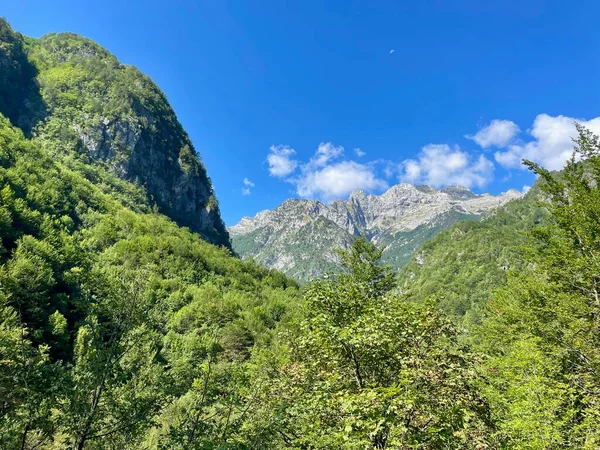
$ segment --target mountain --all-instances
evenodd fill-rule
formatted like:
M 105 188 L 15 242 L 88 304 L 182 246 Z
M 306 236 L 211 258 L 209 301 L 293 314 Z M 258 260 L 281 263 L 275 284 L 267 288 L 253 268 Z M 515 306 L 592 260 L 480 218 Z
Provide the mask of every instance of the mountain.
M 329 271 L 340 270 L 335 248 L 348 249 L 356 237 L 364 237 L 379 246 L 385 247 L 382 261 L 398 269 L 403 267 L 418 248 L 425 242 L 454 223 L 463 220 L 477 221 L 494 209 L 522 196 L 518 191 L 512 190 L 497 196 L 486 194 L 478 195 L 463 187 L 453 186 L 440 190 L 425 186 L 415 186 L 403 183 L 392 187 L 382 195 L 368 195 L 361 191 L 353 191 L 347 201 L 335 201 L 328 205 L 312 200 L 290 199 L 275 209 L 260 212 L 253 218 L 245 217 L 237 224 L 229 228 L 233 248 L 243 258 L 251 257 L 257 262 L 279 270 L 300 281 L 308 281 Z
M 242 377 L 249 373 L 251 353 L 266 348 L 276 328 L 297 301 L 296 284 L 281 274 L 232 256 L 228 249 L 211 245 L 190 230 L 153 211 L 137 212 L 124 205 L 106 186 L 113 182 L 110 172 L 96 171 L 98 184 L 91 183 L 83 173 L 71 169 L 44 150 L 36 140 L 28 140 L 0 114 L 0 356 L 0 448 L 87 448 L 177 448 L 177 436 L 169 435 L 173 423 L 180 423 L 178 430 L 186 434 L 192 417 L 202 418 L 204 441 L 224 439 L 221 426 L 232 394 L 249 387 Z M 204 380 L 206 396 L 196 389 L 208 363 L 210 377 Z M 196 405 L 206 405 L 208 413 Z
M 278 329 L 299 302 L 297 284 L 282 274 L 234 257 L 229 249 L 206 242 L 227 243 L 216 205 L 210 206 L 212 191 L 204 170 L 170 108 L 156 87 L 136 70 L 121 65 L 93 42 L 68 34 L 47 36 L 39 41 L 22 38 L 1 21 L 0 32 L 0 449 L 70 449 L 249 448 L 259 434 L 238 425 L 246 418 L 256 386 L 251 380 L 256 361 L 251 358 L 268 348 Z M 186 220 L 179 215 L 187 212 L 193 216 Z
M 288 254 L 287 263 L 306 268 L 319 251 L 332 258 L 317 263 L 339 267 L 331 248 L 352 242 L 351 250 L 341 253 L 342 271 L 300 290 L 298 284 L 278 271 L 236 257 L 222 245 L 228 233 L 220 231 L 217 204 L 202 206 L 201 189 L 212 191 L 205 172 L 189 144 L 174 161 L 172 147 L 188 141 L 167 104 L 154 95 L 151 83 L 139 91 L 119 78 L 122 69 L 103 57 L 87 67 L 84 60 L 100 50 L 93 42 L 64 34 L 47 49 L 57 60 L 46 68 L 39 41 L 23 38 L 1 22 L 0 41 L 0 449 L 56 450 L 158 449 L 419 448 L 433 449 L 600 448 L 600 346 L 600 295 L 598 287 L 600 268 L 600 139 L 579 126 L 574 155 L 561 173 L 552 173 L 529 161 L 524 162 L 540 178 L 527 195 L 512 191 L 498 196 L 478 195 L 457 186 L 439 191 L 425 186 L 398 185 L 379 197 L 355 191 L 346 202 L 323 203 L 293 200 L 233 227 L 251 248 L 261 239 L 304 253 Z M 388 262 L 410 261 L 399 273 L 380 265 L 382 253 L 373 243 L 385 245 Z M 127 116 L 138 126 L 143 145 L 120 127 Z M 93 89 L 106 89 L 104 105 L 94 105 Z M 110 128 L 109 111 L 115 112 L 118 128 Z M 406 255 L 435 233 L 413 257 Z M 201 216 L 185 219 L 178 215 L 185 210 Z M 88 85 L 90 72 L 103 74 Z M 185 209 L 186 200 L 201 209 Z M 141 150 L 151 161 L 139 162 Z M 273 245 L 273 259 L 283 260 Z M 164 164 L 160 174 L 152 164 Z
M 539 205 L 540 197 L 540 189 L 537 183 L 527 194 L 504 205 L 479 222 L 472 221 L 456 223 L 423 244 L 399 274 L 400 292 L 407 301 L 421 303 L 433 298 L 437 301 L 439 307 L 458 323 L 467 327 L 480 323 L 492 293 L 506 283 L 508 272 L 519 272 L 525 268 L 523 246 L 531 240 L 528 233 L 534 226 L 546 223 L 548 214 L 546 209 Z
M 148 205 L 156 208 L 179 224 L 199 233 L 210 242 L 229 247 L 229 238 L 222 221 L 212 184 L 193 145 L 162 92 L 151 80 L 134 67 L 121 64 L 112 54 L 91 40 L 72 33 L 48 34 L 39 39 L 31 39 L 14 32 L 5 20 L 0 19 L 0 111 L 28 136 L 39 142 L 49 153 L 64 160 L 68 164 L 91 163 L 141 187 Z

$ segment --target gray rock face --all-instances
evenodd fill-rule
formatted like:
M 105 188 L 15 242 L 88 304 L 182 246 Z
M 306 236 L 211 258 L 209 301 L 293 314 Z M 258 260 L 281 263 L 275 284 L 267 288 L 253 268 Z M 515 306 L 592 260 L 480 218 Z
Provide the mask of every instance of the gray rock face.
M 254 218 L 246 217 L 229 229 L 234 250 L 243 257 L 252 257 L 258 262 L 283 271 L 301 281 L 307 281 L 328 271 L 339 269 L 335 248 L 348 248 L 356 237 L 363 237 L 384 248 L 384 261 L 399 269 L 404 266 L 421 244 L 459 220 L 479 220 L 482 216 L 509 201 L 523 196 L 519 191 L 511 190 L 497 196 L 488 194 L 478 195 L 463 187 L 453 186 L 440 190 L 425 186 L 415 186 L 408 184 L 398 184 L 381 195 L 368 195 L 361 191 L 353 191 L 347 201 L 336 201 L 327 206 L 319 201 L 290 199 L 275 209 L 260 212 Z
M 134 67 L 121 64 L 112 54 L 91 40 L 71 33 L 50 34 L 38 39 L 27 39 L 14 32 L 5 20 L 0 19 L 0 68 L 5 76 L 0 76 L 0 111 L 29 136 L 36 139 L 56 157 L 72 157 L 74 153 L 88 163 L 98 164 L 123 179 L 137 183 L 145 189 L 148 206 L 155 207 L 178 223 L 197 232 L 210 242 L 230 247 L 229 237 L 222 221 L 213 189 L 204 167 L 189 138 L 161 90 L 147 77 Z
M 161 123 L 163 119 L 140 105 L 132 115 L 110 119 L 106 117 L 96 117 L 74 123 L 73 127 L 83 147 L 91 159 L 102 163 L 120 177 L 142 183 L 161 211 L 179 223 L 201 233 L 209 241 L 227 246 L 228 235 L 221 224 L 212 189 L 203 166 L 190 148 L 191 144 L 184 136 L 179 143 L 174 138 L 172 148 L 160 145 L 156 138 L 164 139 L 164 136 L 156 136 L 156 130 L 161 130 L 165 135 L 170 131 Z

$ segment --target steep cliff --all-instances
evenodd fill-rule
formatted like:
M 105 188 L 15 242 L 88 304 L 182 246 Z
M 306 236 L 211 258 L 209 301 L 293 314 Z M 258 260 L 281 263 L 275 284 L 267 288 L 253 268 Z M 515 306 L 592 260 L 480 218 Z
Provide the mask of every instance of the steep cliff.
M 220 216 L 219 209 L 212 186 L 205 169 L 193 145 L 162 92 L 151 80 L 134 67 L 121 64 L 112 54 L 91 40 L 71 33 L 49 34 L 37 40 L 24 37 L 12 30 L 6 21 L 0 19 L 0 66 L 3 70 L 0 76 L 0 112 L 54 155 L 63 158 L 76 158 L 84 162 L 92 162 L 107 169 L 120 178 L 134 182 L 145 189 L 148 203 L 183 226 L 187 226 L 214 244 L 229 246 L 229 238 Z

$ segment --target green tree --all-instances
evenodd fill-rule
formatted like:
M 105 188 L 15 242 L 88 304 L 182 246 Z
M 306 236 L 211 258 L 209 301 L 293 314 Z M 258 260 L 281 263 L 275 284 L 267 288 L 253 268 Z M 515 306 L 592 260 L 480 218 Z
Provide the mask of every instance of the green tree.
M 487 407 L 475 388 L 474 357 L 457 344 L 456 332 L 451 323 L 428 305 L 409 304 L 391 294 L 396 283 L 391 270 L 378 264 L 382 253 L 371 244 L 359 238 L 350 251 L 339 254 L 347 272 L 312 284 L 305 293 L 306 315 L 297 332 L 289 338 L 290 357 L 280 370 L 279 379 L 272 385 L 269 397 L 279 400 L 269 406 L 280 413 L 276 427 L 280 445 L 295 448 L 401 449 L 408 448 L 484 448 L 488 426 Z
M 57 406 L 56 394 L 61 388 L 60 368 L 50 363 L 47 345 L 37 347 L 32 344 L 29 331 L 21 321 L 19 313 L 6 303 L 6 299 L 0 291 L 0 431 L 0 448 L 26 449 L 39 447 L 50 438 L 54 430 L 50 411 Z
M 74 345 L 73 369 L 71 373 L 72 386 L 63 400 L 63 406 L 58 420 L 73 449 L 80 450 L 84 448 L 107 448 L 99 441 L 109 439 L 113 442 L 129 442 L 149 425 L 149 419 L 157 412 L 162 400 L 160 384 L 164 383 L 162 365 L 157 361 L 160 339 L 153 327 L 153 303 L 148 291 L 149 272 L 145 270 L 134 271 L 108 267 L 91 274 L 82 284 L 87 293 L 81 305 L 86 314 L 76 333 Z
M 532 229 L 533 242 L 527 249 L 529 269 L 510 277 L 508 285 L 493 296 L 488 319 L 480 332 L 484 348 L 490 357 L 486 364 L 490 380 L 488 395 L 498 421 L 500 435 L 509 447 L 535 449 L 558 448 L 577 448 L 594 449 L 600 446 L 600 294 L 600 143 L 597 137 L 578 125 L 579 135 L 573 155 L 561 173 L 552 173 L 535 163 L 525 161 L 526 165 L 543 180 L 541 188 L 545 196 L 544 205 L 550 213 L 550 224 Z

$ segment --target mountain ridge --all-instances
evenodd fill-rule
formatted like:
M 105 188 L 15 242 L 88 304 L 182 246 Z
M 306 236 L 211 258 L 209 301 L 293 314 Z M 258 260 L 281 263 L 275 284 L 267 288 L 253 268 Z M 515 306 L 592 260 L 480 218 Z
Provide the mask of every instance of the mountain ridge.
M 334 248 L 348 248 L 356 237 L 364 237 L 376 244 L 385 247 L 383 260 L 400 270 L 423 242 L 460 220 L 478 220 L 487 213 L 523 195 L 514 189 L 496 196 L 489 194 L 476 194 L 462 186 L 449 186 L 440 190 L 425 185 L 415 186 L 405 182 L 391 187 L 381 195 L 367 194 L 360 190 L 352 191 L 347 200 L 336 200 L 327 205 L 319 200 L 297 199 L 288 199 L 275 209 L 261 211 L 253 217 L 243 217 L 238 224 L 228 228 L 234 249 L 241 257 L 252 257 L 259 263 L 281 270 L 302 281 L 307 281 L 337 267 Z
M 70 164 L 76 159 L 81 164 L 93 163 L 122 179 L 134 183 L 145 192 L 147 206 L 157 209 L 180 225 L 189 227 L 211 243 L 230 247 L 229 238 L 221 217 L 213 186 L 199 155 L 164 94 L 152 80 L 133 66 L 120 63 L 116 57 L 94 41 L 73 33 L 49 33 L 36 40 L 14 32 L 6 20 L 0 18 L 0 100 L 0 112 L 5 115 L 29 137 L 39 142 L 50 153 Z

